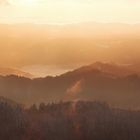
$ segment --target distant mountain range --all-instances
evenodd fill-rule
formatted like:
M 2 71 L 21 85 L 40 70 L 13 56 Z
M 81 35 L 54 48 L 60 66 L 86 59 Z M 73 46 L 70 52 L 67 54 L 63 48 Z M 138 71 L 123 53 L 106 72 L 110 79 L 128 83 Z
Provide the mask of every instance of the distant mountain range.
M 17 69 L 11 68 L 0 67 L 0 74 L 1 76 L 14 75 L 22 77 L 33 78 L 33 75 L 27 72 L 22 71 Z
M 82 67 L 81 69 L 90 69 L 88 70 L 92 69 L 90 70 L 96 69 L 102 72 L 114 75 L 115 77 L 117 76 L 121 76 L 119 77 L 124 76 L 125 76 L 133 74 L 135 74 L 139 75 L 140 73 L 140 67 L 137 66 L 132 64 L 123 64 L 107 63 L 100 62 L 96 62 L 92 64 L 87 66 Z
M 53 102 L 63 100 L 95 100 L 104 101 L 116 107 L 129 108 L 140 109 L 140 79 L 139 75 L 130 69 L 130 66 L 122 66 L 115 64 L 111 64 L 98 62 L 91 65 L 84 66 L 80 68 L 63 74 L 59 76 L 54 77 L 50 76 L 43 78 L 29 79 L 29 78 L 14 76 L 15 75 L 7 76 L 0 76 L 0 95 L 14 100 L 18 102 L 26 105 L 30 105 L 34 103 L 47 102 Z
M 24 67 L 34 65 L 56 65 L 62 67 L 67 64 L 75 66 L 80 64 L 84 65 L 84 64 L 99 61 L 110 61 L 118 63 L 140 63 L 140 38 L 140 24 L 133 24 L 111 23 L 102 23 L 88 22 L 86 23 L 82 23 L 61 25 L 35 24 L 0 24 L 0 49 L 2 50 L 0 53 L 1 58 L 0 65 L 11 67 Z

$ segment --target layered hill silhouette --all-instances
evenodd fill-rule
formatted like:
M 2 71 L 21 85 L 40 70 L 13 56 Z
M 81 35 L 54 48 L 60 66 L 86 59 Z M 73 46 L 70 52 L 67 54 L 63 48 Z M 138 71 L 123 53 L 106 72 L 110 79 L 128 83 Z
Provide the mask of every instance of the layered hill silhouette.
M 119 77 L 123 76 L 127 76 L 132 74 L 136 74 L 139 75 L 140 73 L 140 68 L 137 66 L 133 64 L 118 64 L 114 63 L 100 62 L 96 62 L 92 64 L 81 68 L 82 69 L 90 69 L 88 70 L 92 69 L 96 69 L 102 72 L 114 75 L 115 76 L 121 76 Z
M 0 76 L 0 95 L 14 100 L 26 105 L 30 105 L 34 103 L 47 102 L 53 102 L 63 100 L 67 101 L 72 100 L 95 100 L 108 102 L 111 105 L 116 107 L 127 108 L 140 109 L 140 104 L 139 100 L 140 94 L 140 80 L 139 73 L 132 69 L 133 66 L 123 65 L 112 64 L 97 62 L 98 63 L 91 64 L 63 74 L 59 76 L 54 77 L 50 76 L 44 78 L 40 78 L 32 79 L 21 77 L 10 75 L 12 76 Z
M 0 74 L 1 76 L 14 75 L 21 76 L 22 77 L 33 78 L 33 75 L 27 72 L 22 71 L 18 69 L 12 68 L 0 67 Z

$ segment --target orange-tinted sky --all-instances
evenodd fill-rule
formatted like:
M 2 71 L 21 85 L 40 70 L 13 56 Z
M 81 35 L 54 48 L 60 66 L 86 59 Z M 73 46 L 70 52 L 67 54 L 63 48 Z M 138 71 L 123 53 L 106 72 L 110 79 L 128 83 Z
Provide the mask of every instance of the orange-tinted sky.
M 46 23 L 65 23 L 82 22 L 88 21 L 109 22 L 120 22 L 135 23 L 140 22 L 140 1 L 138 0 L 0 0 L 0 21 L 3 22 L 9 22 L 7 23 L 16 22 L 25 22 Z
M 0 54 L 1 58 L 0 63 L 0 67 L 19 67 L 35 73 L 35 75 L 56 74 L 61 73 L 87 63 L 91 63 L 97 61 L 112 61 L 122 63 L 139 63 L 140 57 L 139 58 L 140 50 L 139 48 L 140 28 L 139 24 L 132 25 L 128 24 L 119 24 L 122 23 L 140 23 L 140 0 L 0 0 L 0 23 L 41 23 L 39 24 L 20 24 L 6 25 L 0 24 Z M 101 22 L 107 22 L 108 24 L 101 24 Z M 65 24 L 66 23 L 75 23 L 73 24 Z M 62 26 L 56 24 L 62 24 Z

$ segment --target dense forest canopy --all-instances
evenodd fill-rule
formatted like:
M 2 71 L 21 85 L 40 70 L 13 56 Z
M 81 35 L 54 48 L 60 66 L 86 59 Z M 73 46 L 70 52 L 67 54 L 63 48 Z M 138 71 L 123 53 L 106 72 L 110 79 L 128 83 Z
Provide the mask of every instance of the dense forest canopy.
M 64 140 L 94 140 L 92 139 L 99 140 L 104 140 L 108 139 L 115 140 L 125 140 L 123 139 L 132 140 L 138 140 L 140 137 L 139 129 L 140 131 L 140 111 L 132 111 L 112 108 L 107 104 L 103 102 L 91 101 L 64 102 L 52 103 L 46 104 L 42 103 L 37 107 L 35 104 L 30 107 L 25 109 L 19 105 L 14 103 L 11 101 L 7 101 L 7 99 L 2 99 L 0 102 L 0 125 L 1 123 L 0 132 L 0 139 L 5 140 Z

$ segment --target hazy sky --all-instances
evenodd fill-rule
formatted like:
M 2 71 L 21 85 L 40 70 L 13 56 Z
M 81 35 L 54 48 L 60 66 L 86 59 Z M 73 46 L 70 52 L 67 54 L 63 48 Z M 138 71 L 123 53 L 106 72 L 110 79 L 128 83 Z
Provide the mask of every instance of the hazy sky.
M 136 23 L 140 22 L 140 1 L 138 0 L 0 0 L 0 22 L 25 22 L 46 23 L 64 23 L 83 22 L 88 21 L 107 22 L 119 22 Z

